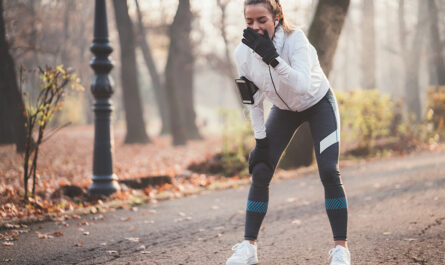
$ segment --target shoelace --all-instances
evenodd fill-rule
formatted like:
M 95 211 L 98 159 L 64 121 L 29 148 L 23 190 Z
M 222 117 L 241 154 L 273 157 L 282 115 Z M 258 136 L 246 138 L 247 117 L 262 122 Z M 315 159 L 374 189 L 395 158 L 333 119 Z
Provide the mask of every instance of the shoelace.
M 235 244 L 232 248 L 232 250 L 235 250 L 233 251 L 237 250 L 238 246 L 239 248 L 240 243 Z
M 338 248 L 334 248 L 329 251 L 329 258 L 332 258 L 332 261 L 341 262 L 345 260 L 346 258 L 344 254 L 342 253 L 342 249 Z M 342 254 L 340 255 L 334 255 L 338 252 L 339 252 Z
M 241 243 L 236 243 L 238 244 L 235 244 L 232 248 L 233 251 L 237 251 L 233 254 L 236 256 L 243 256 L 243 253 L 247 251 L 248 249 L 246 245 L 245 247 L 245 245 Z

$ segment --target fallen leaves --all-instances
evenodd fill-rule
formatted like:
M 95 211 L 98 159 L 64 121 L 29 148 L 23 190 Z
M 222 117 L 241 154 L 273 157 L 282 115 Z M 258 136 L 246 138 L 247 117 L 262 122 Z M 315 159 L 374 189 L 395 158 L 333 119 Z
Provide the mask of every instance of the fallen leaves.
M 78 222 L 78 226 L 89 226 L 89 222 L 88 224 L 87 220 L 83 219 L 85 220 L 83 220 L 80 222 Z
M 37 231 L 36 232 L 36 233 L 39 239 L 48 239 L 53 238 L 53 236 L 46 233 L 41 233 Z
M 91 175 L 94 132 L 94 126 L 72 126 L 51 137 L 51 143 L 42 145 L 39 161 L 38 173 L 40 177 L 36 187 L 37 194 L 26 203 L 22 201 L 23 186 L 22 182 L 23 168 L 21 168 L 23 158 L 15 152 L 15 147 L 11 145 L 0 146 L 0 176 L 4 176 L 0 180 L 0 220 L 12 218 L 35 217 L 45 214 L 63 216 L 80 208 L 105 204 L 100 200 L 94 203 L 75 202 L 62 194 L 57 198 L 51 198 L 52 194 L 62 186 L 75 185 L 85 190 L 91 183 Z M 190 141 L 186 146 L 176 147 L 171 145 L 171 137 L 166 136 L 152 138 L 153 142 L 149 144 L 135 144 L 129 145 L 117 144 L 114 157 L 116 174 L 121 180 L 155 176 L 168 176 L 173 177 L 173 183 L 168 183 L 158 186 L 151 186 L 137 191 L 129 189 L 114 194 L 107 200 L 126 200 L 137 198 L 140 203 L 144 203 L 149 200 L 176 198 L 184 196 L 201 188 L 210 187 L 216 180 L 221 181 L 220 177 L 194 173 L 187 170 L 188 165 L 212 158 L 221 148 L 221 138 L 212 136 L 202 141 Z M 114 128 L 115 136 L 115 142 L 122 143 L 126 132 L 123 127 Z M 100 208 L 90 207 L 92 213 L 100 212 Z M 139 211 L 136 206 L 130 211 Z
M 56 232 L 54 232 L 53 235 L 57 237 L 60 237 L 64 235 L 62 232 L 58 231 Z

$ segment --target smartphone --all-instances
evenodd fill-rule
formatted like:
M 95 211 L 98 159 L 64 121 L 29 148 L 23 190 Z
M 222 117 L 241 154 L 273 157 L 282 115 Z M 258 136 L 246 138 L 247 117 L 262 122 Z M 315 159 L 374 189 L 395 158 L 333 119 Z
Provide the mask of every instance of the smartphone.
M 240 92 L 241 98 L 243 104 L 254 104 L 254 99 L 253 97 L 256 92 L 258 89 L 253 82 L 249 81 L 248 79 L 244 77 L 240 77 L 239 79 L 235 79 L 235 81 Z

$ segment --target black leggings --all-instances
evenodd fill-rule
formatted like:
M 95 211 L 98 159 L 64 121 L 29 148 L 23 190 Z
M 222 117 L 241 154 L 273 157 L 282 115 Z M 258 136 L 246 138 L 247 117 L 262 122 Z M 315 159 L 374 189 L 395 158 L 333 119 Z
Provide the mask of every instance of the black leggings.
M 252 172 L 252 182 L 249 193 L 246 212 L 245 237 L 246 240 L 256 240 L 263 219 L 267 211 L 269 196 L 269 185 L 279 159 L 292 137 L 294 133 L 303 122 L 308 121 L 310 126 L 320 176 L 325 192 L 325 204 L 327 213 L 335 240 L 347 240 L 347 202 L 340 175 L 338 164 L 340 131 L 338 107 L 333 93 L 330 89 L 325 96 L 316 104 L 307 110 L 300 112 L 295 112 L 286 110 L 282 110 L 273 105 L 266 124 L 266 132 L 268 140 L 270 156 L 273 161 L 274 168 L 270 168 L 266 163 L 260 163 L 255 165 Z

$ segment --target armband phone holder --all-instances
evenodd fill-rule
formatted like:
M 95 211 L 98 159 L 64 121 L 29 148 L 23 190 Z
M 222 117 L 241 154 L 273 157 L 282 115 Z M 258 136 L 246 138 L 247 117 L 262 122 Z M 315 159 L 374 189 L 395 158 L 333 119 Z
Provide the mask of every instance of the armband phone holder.
M 255 84 L 243 76 L 238 79 L 234 79 L 240 92 L 241 97 L 243 104 L 254 104 L 254 100 L 253 95 L 257 92 L 258 88 Z

